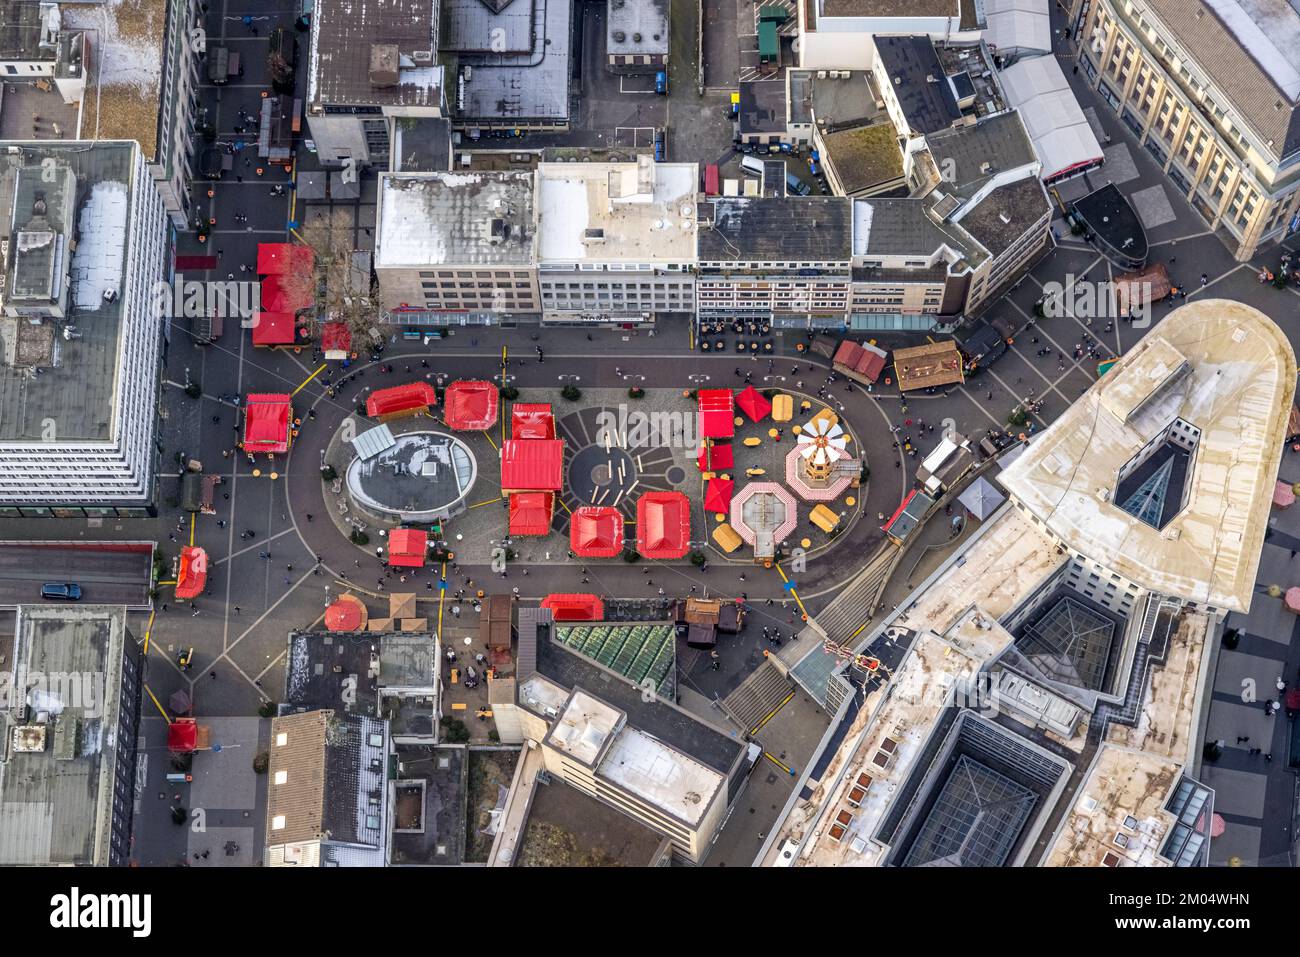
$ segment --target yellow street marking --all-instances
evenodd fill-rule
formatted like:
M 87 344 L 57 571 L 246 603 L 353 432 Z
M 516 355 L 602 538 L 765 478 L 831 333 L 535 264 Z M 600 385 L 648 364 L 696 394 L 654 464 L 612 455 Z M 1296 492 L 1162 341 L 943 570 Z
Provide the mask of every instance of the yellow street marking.
M 790 768 L 768 752 L 764 750 L 763 755 L 774 764 L 788 774 L 793 774 Z
M 756 733 L 772 719 L 794 696 L 794 692 L 791 692 L 782 702 L 749 731 L 751 735 Z
M 490 504 L 496 503 L 501 501 L 503 497 L 499 496 L 496 498 L 482 501 L 471 505 L 468 509 L 471 509 Z
M 291 396 L 295 396 L 308 384 L 327 368 L 327 364 L 322 364 L 295 389 L 291 395 Z
M 146 684 L 144 687 L 149 696 L 168 725 L 172 724 L 173 722 L 154 694 Z

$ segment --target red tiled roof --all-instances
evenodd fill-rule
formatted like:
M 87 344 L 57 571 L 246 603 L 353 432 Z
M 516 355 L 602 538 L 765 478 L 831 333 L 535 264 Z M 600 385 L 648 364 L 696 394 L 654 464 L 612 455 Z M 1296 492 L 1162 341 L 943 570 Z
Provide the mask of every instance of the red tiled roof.
M 445 423 L 448 428 L 465 431 L 474 430 L 486 430 L 497 421 L 499 392 L 495 383 L 483 381 L 455 381 L 446 388 L 443 402 Z
M 728 438 L 734 435 L 734 403 L 731 391 L 726 389 L 708 389 L 698 391 L 700 435 L 707 438 Z
M 563 458 L 564 443 L 561 439 L 541 440 L 518 440 L 510 439 L 503 444 L 500 452 L 501 466 L 501 486 L 504 491 L 527 490 L 558 491 L 562 486 Z
M 436 404 L 436 390 L 426 382 L 414 382 L 373 391 L 366 400 L 366 412 L 368 416 L 374 417 L 429 407 Z
M 287 394 L 250 394 L 247 398 L 245 412 L 244 446 L 246 451 L 252 453 L 260 452 L 280 454 L 288 452 L 292 414 L 291 397 Z
M 689 550 L 691 525 L 689 500 L 682 492 L 651 492 L 642 495 L 637 502 L 637 516 L 638 550 L 644 557 L 654 559 L 673 559 L 682 557 Z
M 570 524 L 570 544 L 573 552 L 580 557 L 613 557 L 621 554 L 623 547 L 624 518 L 620 510 L 612 507 L 602 507 L 584 506 L 573 512 Z
M 509 495 L 509 531 L 511 535 L 542 536 L 549 534 L 552 516 L 554 496 L 547 492 L 523 492 Z
M 408 567 L 424 567 L 427 545 L 427 533 L 419 529 L 399 528 L 390 532 L 388 536 L 388 562 L 389 566 Z
M 515 439 L 555 439 L 554 418 L 551 405 L 543 403 L 515 403 L 511 411 L 511 436 Z
M 555 621 L 602 621 L 604 617 L 604 605 L 601 598 L 593 594 L 549 594 L 542 601 L 540 606 L 551 610 Z

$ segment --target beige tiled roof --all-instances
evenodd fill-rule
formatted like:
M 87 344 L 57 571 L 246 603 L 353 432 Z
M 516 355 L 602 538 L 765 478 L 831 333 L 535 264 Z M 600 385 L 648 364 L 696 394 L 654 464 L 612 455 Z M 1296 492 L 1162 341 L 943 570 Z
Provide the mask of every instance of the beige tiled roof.
M 279 717 L 272 722 L 268 790 L 266 844 L 273 845 L 321 839 L 323 818 L 327 729 L 333 713 L 325 710 Z M 285 827 L 275 831 L 271 825 L 279 814 L 285 816 Z M 275 784 L 277 772 L 286 772 L 284 784 Z M 282 733 L 287 736 L 285 744 L 278 745 L 278 736 Z

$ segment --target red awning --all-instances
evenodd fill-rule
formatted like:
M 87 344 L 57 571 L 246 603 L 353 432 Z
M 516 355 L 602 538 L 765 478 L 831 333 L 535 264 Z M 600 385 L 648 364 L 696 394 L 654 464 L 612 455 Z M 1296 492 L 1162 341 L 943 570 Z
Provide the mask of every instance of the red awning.
M 465 431 L 488 429 L 497 421 L 499 390 L 494 383 L 483 381 L 456 381 L 447 386 L 444 395 L 444 421 L 448 428 Z
M 551 405 L 542 403 L 515 403 L 511 411 L 511 437 L 515 439 L 555 439 L 554 418 Z
M 637 502 L 638 550 L 644 557 L 652 559 L 673 559 L 682 557 L 690 548 L 690 505 L 686 496 L 679 492 L 651 492 L 642 495 Z
M 339 359 L 346 358 L 351 349 L 352 334 L 345 322 L 328 322 L 323 325 L 321 330 L 320 345 L 326 359 Z
M 549 534 L 552 515 L 554 496 L 547 492 L 523 492 L 509 495 L 509 531 L 510 535 L 541 536 Z
M 390 532 L 388 536 L 388 565 L 400 567 L 423 567 L 425 563 L 428 536 L 426 532 L 417 529 L 399 528 Z
M 366 414 L 371 417 L 391 415 L 427 408 L 436 404 L 436 390 L 426 382 L 415 382 L 378 390 L 371 393 L 366 401 Z
M 604 607 L 602 599 L 593 594 L 549 594 L 542 600 L 541 607 L 551 609 L 554 621 L 602 621 L 604 617 Z
M 913 489 L 906 496 L 894 512 L 882 527 L 882 530 L 887 530 L 900 516 L 917 493 L 917 490 Z
M 294 313 L 282 312 L 259 312 L 255 314 L 251 340 L 255 346 L 268 346 L 291 345 L 296 342 L 296 321 Z
M 288 243 L 263 243 L 258 245 L 257 271 L 259 275 L 276 275 L 309 271 L 314 268 L 314 253 L 310 247 Z
M 193 753 L 197 748 L 198 729 L 197 722 L 191 718 L 178 718 L 168 726 L 168 750 L 173 754 L 186 754 Z
M 260 303 L 265 310 L 272 312 L 284 312 L 295 313 L 313 306 L 315 302 L 312 277 L 308 275 L 271 275 L 262 279 L 260 292 L 261 296 Z
M 734 405 L 731 391 L 724 389 L 708 389 L 698 391 L 700 435 L 706 438 L 728 438 L 734 435 Z
M 564 440 L 511 440 L 505 441 L 501 449 L 501 488 L 507 492 L 518 490 L 537 490 L 558 491 L 562 486 Z
M 621 554 L 623 547 L 624 517 L 618 508 L 585 506 L 574 511 L 570 523 L 570 540 L 572 552 L 581 557 L 613 557 Z
M 735 404 L 747 416 L 754 422 L 760 421 L 771 412 L 771 402 L 750 384 L 737 396 Z
M 702 447 L 697 457 L 697 465 L 704 471 L 715 471 L 733 468 L 734 464 L 733 446 L 729 443 L 714 443 L 709 445 L 707 451 Z
M 325 625 L 330 632 L 354 632 L 362 630 L 368 621 L 368 612 L 363 602 L 353 594 L 344 594 L 327 607 L 325 615 Z
M 245 451 L 252 453 L 263 453 L 282 454 L 288 452 L 292 419 L 291 397 L 287 394 L 250 394 L 246 400 L 244 442 Z
M 734 482 L 730 479 L 714 478 L 708 481 L 704 499 L 704 507 L 707 512 L 728 513 L 734 489 Z
M 198 547 L 186 546 L 181 549 L 180 562 L 175 593 L 177 599 L 192 599 L 202 593 L 206 584 L 208 557 L 204 549 Z
M 887 360 L 887 353 L 871 344 L 860 345 L 850 340 L 843 340 L 833 356 L 832 364 L 854 372 L 859 375 L 875 382 L 883 371 Z

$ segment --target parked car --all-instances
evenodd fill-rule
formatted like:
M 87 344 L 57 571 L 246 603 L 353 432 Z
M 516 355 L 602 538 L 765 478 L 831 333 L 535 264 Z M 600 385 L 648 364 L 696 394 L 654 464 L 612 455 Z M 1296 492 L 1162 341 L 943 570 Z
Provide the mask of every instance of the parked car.
M 656 73 L 655 82 L 655 93 L 661 95 L 666 95 L 668 92 L 668 80 L 666 71 L 661 70 Z
M 56 600 L 75 601 L 82 598 L 82 590 L 79 584 L 73 583 L 44 583 L 41 589 L 41 598 L 48 600 Z

